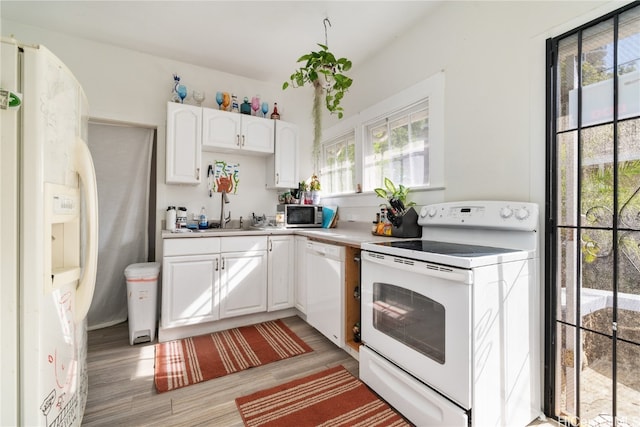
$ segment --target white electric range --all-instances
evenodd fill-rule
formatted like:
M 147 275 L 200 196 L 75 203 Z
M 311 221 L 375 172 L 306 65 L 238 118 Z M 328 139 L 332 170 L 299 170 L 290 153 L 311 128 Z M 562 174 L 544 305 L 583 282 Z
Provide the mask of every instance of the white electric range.
M 540 288 L 538 276 L 538 206 L 531 203 L 494 201 L 465 201 L 426 206 L 421 209 L 418 222 L 423 227 L 421 239 L 362 244 L 362 340 L 365 344 L 360 350 L 360 375 L 363 380 L 415 424 L 434 426 L 499 426 L 526 425 L 540 414 Z

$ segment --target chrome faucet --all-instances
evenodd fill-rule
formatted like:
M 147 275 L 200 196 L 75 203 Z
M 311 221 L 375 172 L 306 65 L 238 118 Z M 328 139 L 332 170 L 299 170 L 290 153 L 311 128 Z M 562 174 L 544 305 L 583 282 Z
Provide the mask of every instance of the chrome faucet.
M 224 229 L 226 223 L 230 222 L 231 218 L 231 216 L 230 211 L 225 219 L 224 212 L 224 206 L 229 203 L 229 200 L 226 192 L 221 192 L 221 193 L 220 226 L 221 229 Z

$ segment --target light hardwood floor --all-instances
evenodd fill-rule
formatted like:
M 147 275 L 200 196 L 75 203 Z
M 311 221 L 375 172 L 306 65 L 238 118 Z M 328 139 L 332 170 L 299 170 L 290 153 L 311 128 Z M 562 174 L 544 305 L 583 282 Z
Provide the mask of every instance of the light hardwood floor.
M 88 362 L 89 380 L 89 393 L 82 426 L 243 426 L 242 421 L 235 404 L 234 398 L 290 381 L 341 364 L 357 377 L 358 365 L 356 360 L 335 345 L 297 316 L 283 319 L 287 326 L 313 348 L 313 352 L 183 388 L 159 394 L 154 390 L 154 343 L 129 345 L 127 323 L 89 332 Z
M 234 398 L 277 385 L 341 364 L 357 377 L 358 371 L 358 362 L 298 317 L 282 319 L 287 326 L 313 348 L 313 352 L 183 388 L 160 394 L 156 393 L 153 381 L 154 371 L 154 342 L 129 346 L 127 323 L 89 332 L 88 364 L 89 374 L 89 395 L 82 426 L 212 426 L 237 427 L 244 426 L 235 404 Z M 543 421 L 537 420 L 529 426 L 558 427 L 557 423 L 551 420 Z

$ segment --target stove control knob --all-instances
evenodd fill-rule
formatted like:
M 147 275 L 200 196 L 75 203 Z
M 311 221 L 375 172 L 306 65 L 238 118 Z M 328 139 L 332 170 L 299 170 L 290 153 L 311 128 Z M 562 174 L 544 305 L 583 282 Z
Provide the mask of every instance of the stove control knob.
M 437 209 L 432 207 L 428 211 L 428 216 L 433 218 L 434 217 L 435 217 L 437 213 Z
M 422 218 L 426 217 L 428 212 L 428 208 L 425 206 L 423 206 L 420 211 L 419 217 L 420 216 Z
M 524 220 L 528 218 L 530 214 L 528 210 L 525 208 L 521 208 L 516 211 L 516 218 L 519 220 Z
M 513 211 L 511 208 L 508 207 L 504 207 L 500 209 L 500 216 L 505 219 L 512 217 Z

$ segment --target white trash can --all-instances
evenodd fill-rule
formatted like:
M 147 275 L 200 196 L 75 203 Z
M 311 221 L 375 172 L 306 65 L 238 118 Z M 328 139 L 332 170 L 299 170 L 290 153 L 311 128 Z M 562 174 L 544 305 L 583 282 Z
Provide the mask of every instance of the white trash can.
M 149 263 L 142 263 L 132 264 L 126 267 L 124 274 L 126 278 L 128 301 L 128 320 L 130 344 L 152 341 L 155 339 L 156 325 L 156 311 L 157 303 L 158 281 L 160 266 L 160 262 L 151 262 Z

